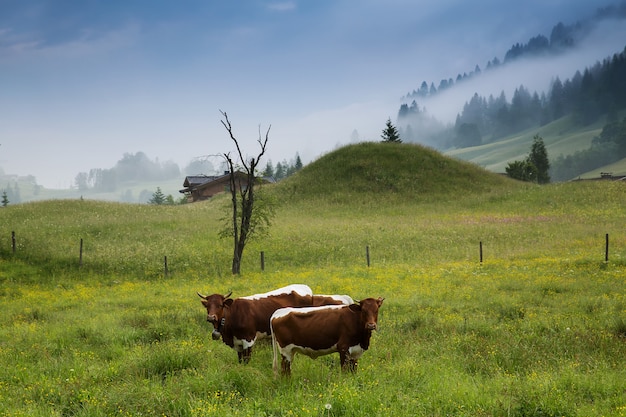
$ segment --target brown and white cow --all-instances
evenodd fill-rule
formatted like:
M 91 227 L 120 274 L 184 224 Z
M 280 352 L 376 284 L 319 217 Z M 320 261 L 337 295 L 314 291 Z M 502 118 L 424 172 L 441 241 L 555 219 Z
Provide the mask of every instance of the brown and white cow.
M 239 362 L 247 363 L 250 359 L 252 348 L 257 339 L 268 337 L 270 333 L 269 319 L 277 309 L 290 306 L 291 307 L 346 303 L 349 297 L 345 296 L 314 296 L 310 287 L 300 284 L 295 284 L 265 293 L 232 299 L 230 298 L 231 292 L 225 295 L 215 294 L 207 296 L 198 293 L 207 312 L 207 320 L 215 326 L 211 336 L 216 340 L 221 337 L 224 343 L 237 351 Z
M 355 304 L 347 305 L 332 305 L 319 307 L 301 308 L 282 308 L 276 311 L 270 319 L 274 354 L 273 368 L 278 373 L 278 355 L 279 351 L 282 358 L 281 370 L 283 375 L 291 375 L 291 364 L 296 353 L 300 353 L 315 359 L 320 356 L 339 352 L 342 369 L 356 371 L 358 360 L 369 347 L 372 331 L 377 329 L 378 311 L 383 302 L 384 298 L 367 298 Z

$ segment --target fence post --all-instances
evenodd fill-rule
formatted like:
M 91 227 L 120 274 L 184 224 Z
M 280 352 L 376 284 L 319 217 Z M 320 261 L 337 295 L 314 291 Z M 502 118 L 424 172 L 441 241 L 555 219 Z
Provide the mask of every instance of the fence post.
M 265 260 L 264 251 L 261 251 L 260 254 L 260 262 L 261 270 L 264 271 L 265 267 Z
M 483 245 L 481 240 L 479 243 L 479 244 L 480 263 L 482 264 L 483 260 Z
M 12 231 L 12 251 L 14 255 L 16 251 L 16 242 L 15 231 Z
M 367 266 L 370 267 L 370 253 L 369 246 L 366 246 L 366 258 Z
M 164 256 L 164 276 L 167 277 L 169 273 L 168 269 L 168 265 L 167 256 Z
M 81 238 L 80 241 L 79 258 L 79 267 L 82 267 L 83 263 L 83 238 Z
M 605 237 L 605 262 L 607 262 L 608 264 L 609 256 L 609 234 L 607 233 Z

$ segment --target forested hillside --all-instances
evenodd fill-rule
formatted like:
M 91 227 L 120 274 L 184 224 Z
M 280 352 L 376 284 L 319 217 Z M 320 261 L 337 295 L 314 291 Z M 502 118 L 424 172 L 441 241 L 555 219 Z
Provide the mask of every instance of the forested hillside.
M 553 28 L 549 38 L 541 35 L 532 38 L 525 44 L 515 44 L 506 53 L 502 63 L 497 57 L 487 63 L 487 69 L 482 73 L 478 65 L 470 74 L 458 74 L 456 83 L 451 79 L 441 81 L 438 88 L 423 82 L 420 88 L 407 95 L 411 102 L 402 104 L 398 112 L 398 122 L 402 138 L 407 141 L 425 143 L 442 150 L 470 148 L 497 142 L 533 129 L 538 129 L 567 116 L 567 131 L 572 134 L 598 122 L 602 123 L 602 133 L 591 140 L 589 146 L 581 149 L 578 142 L 567 152 L 551 155 L 551 172 L 553 180 L 559 181 L 571 179 L 583 173 L 614 162 L 626 157 L 626 119 L 621 120 L 626 109 L 626 48 L 599 62 L 591 62 L 586 68 L 572 68 L 573 77 L 562 80 L 556 75 L 547 91 L 531 91 L 521 83 L 509 98 L 504 91 L 497 95 L 483 96 L 477 93 L 470 97 L 459 111 L 453 124 L 444 124 L 429 114 L 427 108 L 419 105 L 418 100 L 424 100 L 476 76 L 489 77 L 489 70 L 501 65 L 509 64 L 519 58 L 556 55 L 575 47 L 580 40 L 584 38 L 593 24 L 604 19 L 626 19 L 626 1 L 619 6 L 599 9 L 592 19 L 570 25 L 559 23 Z

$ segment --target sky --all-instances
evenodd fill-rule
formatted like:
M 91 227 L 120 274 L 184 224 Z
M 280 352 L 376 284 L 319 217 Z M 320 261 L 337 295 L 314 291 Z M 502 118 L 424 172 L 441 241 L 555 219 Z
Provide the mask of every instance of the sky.
M 259 154 L 258 136 L 269 135 L 265 162 L 293 161 L 297 153 L 305 164 L 353 140 L 379 140 L 387 118 L 395 120 L 403 96 L 425 81 L 434 83 L 486 65 L 494 56 L 502 60 L 507 49 L 541 33 L 548 37 L 555 23 L 570 24 L 592 15 L 598 7 L 609 5 L 587 0 L 421 0 L 178 0 L 0 0 L 0 174 L 34 175 L 38 183 L 48 188 L 70 188 L 77 174 L 95 168 L 111 168 L 127 153 L 144 152 L 150 159 L 176 162 L 182 169 L 195 158 L 232 152 L 236 149 L 221 122 L 226 111 L 246 158 Z M 581 69 L 622 50 L 626 44 L 626 25 L 616 23 L 599 28 L 580 49 L 546 65 L 532 62 L 465 86 L 459 95 L 442 98 L 427 108 L 434 116 L 451 119 L 475 92 L 482 94 L 518 87 L 521 82 L 530 89 L 546 88 L 556 73 L 571 78 L 572 64 Z

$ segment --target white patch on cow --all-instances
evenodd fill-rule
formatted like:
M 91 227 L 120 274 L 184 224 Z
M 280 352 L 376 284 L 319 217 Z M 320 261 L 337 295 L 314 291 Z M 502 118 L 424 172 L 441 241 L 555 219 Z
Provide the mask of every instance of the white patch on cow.
M 270 321 L 274 320 L 276 318 L 285 316 L 293 312 L 301 315 L 307 314 L 313 312 L 322 310 L 326 310 L 346 308 L 346 305 L 329 305 L 314 307 L 289 307 L 281 308 L 275 311 L 271 316 Z
M 315 294 L 315 296 L 328 297 L 333 299 L 334 300 L 342 302 L 342 304 L 347 305 L 348 305 L 354 304 L 354 300 L 349 296 L 347 295 L 323 295 Z
M 281 355 L 291 362 L 295 354 L 298 353 L 303 354 L 314 359 L 320 356 L 322 356 L 337 352 L 337 345 L 335 344 L 329 348 L 316 350 L 305 346 L 301 346 L 293 344 L 290 344 L 284 347 L 280 347 L 280 351 Z
M 297 294 L 304 296 L 309 295 L 313 295 L 311 288 L 309 286 L 302 284 L 293 284 L 275 290 L 264 293 L 241 297 L 241 298 L 251 300 L 256 300 L 278 295 L 287 294 L 294 292 Z
M 233 337 L 233 349 L 239 352 L 243 352 L 242 351 L 251 347 L 255 344 L 256 338 L 250 341 L 243 339 L 239 339 L 235 337 Z
M 364 351 L 364 349 L 359 345 L 361 344 L 356 344 L 358 345 L 352 346 L 348 349 L 348 355 L 351 359 L 356 360 L 357 360 L 363 355 Z

